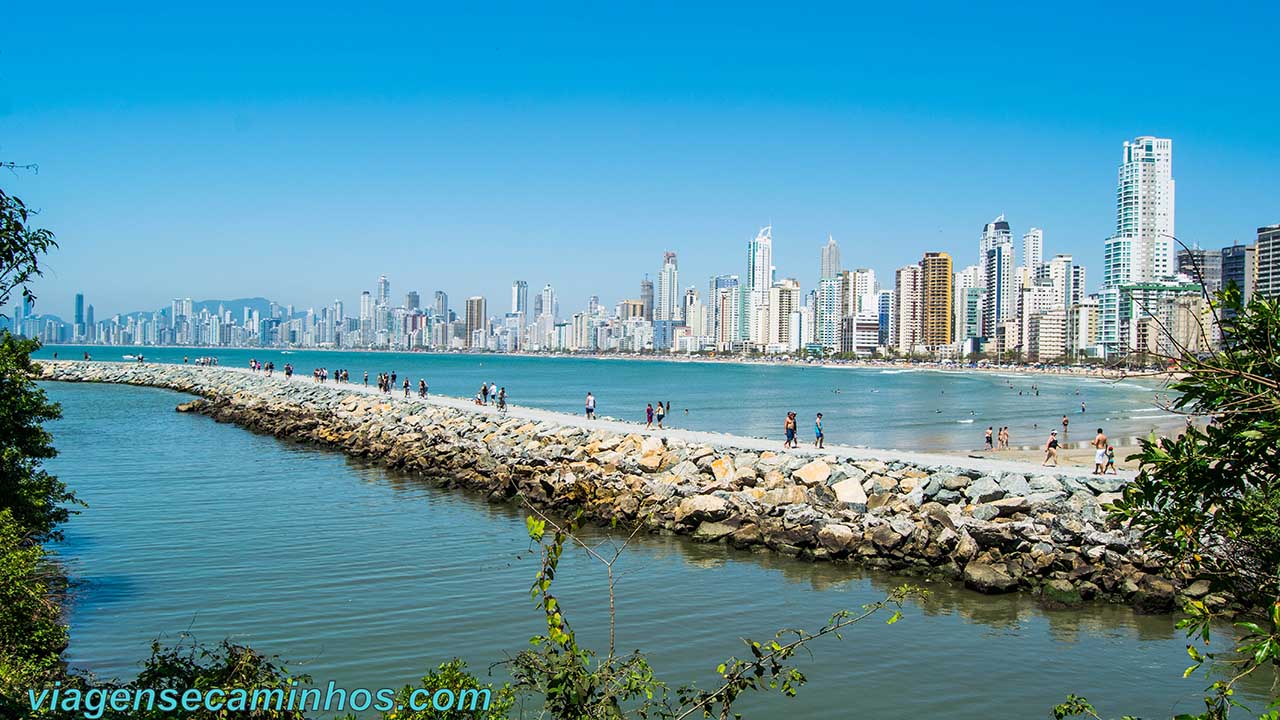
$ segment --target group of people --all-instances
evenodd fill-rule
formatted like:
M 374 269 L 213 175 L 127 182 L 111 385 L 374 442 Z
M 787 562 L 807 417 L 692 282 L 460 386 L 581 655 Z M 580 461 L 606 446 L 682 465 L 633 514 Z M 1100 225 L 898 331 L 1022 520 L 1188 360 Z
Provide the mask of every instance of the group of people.
M 218 366 L 218 359 L 215 357 L 202 356 L 195 359 L 193 364 L 200 366 Z M 184 364 L 189 364 L 189 356 L 184 356 L 183 361 Z M 89 359 L 87 352 L 85 360 Z
M 476 394 L 474 400 L 475 404 L 480 405 L 488 405 L 491 401 L 500 412 L 505 411 L 507 394 L 504 386 L 499 388 L 495 382 L 481 383 L 480 389 Z
M 1118 474 L 1115 462 L 1115 449 L 1104 432 L 1103 428 L 1098 428 L 1095 437 L 1090 444 L 1094 451 L 1094 467 L 1092 474 L 1096 475 L 1111 474 Z M 1050 434 L 1044 445 L 1045 458 L 1041 466 L 1058 466 L 1057 458 L 1060 445 L 1058 437 L 1058 432 L 1055 428 Z M 1066 420 L 1064 416 L 1064 429 Z
M 1009 442 L 1010 435 L 1008 426 L 1003 426 L 997 430 L 989 425 L 984 434 L 985 449 L 990 450 L 1006 450 L 1010 448 Z
M 798 417 L 796 412 L 789 410 L 784 421 L 784 448 L 799 448 L 798 433 Z M 814 426 L 814 447 L 821 449 L 824 445 L 824 437 L 823 414 L 819 412 L 815 415 Z
M 249 364 L 250 371 L 256 373 L 261 372 L 269 377 L 273 374 L 274 368 L 274 362 L 270 361 L 264 363 L 255 359 L 250 359 Z M 286 378 L 292 375 L 291 371 L 286 371 Z M 198 365 L 200 359 L 196 359 Z
M 650 402 L 646 408 L 646 428 L 652 428 L 655 423 L 660 430 L 664 428 L 663 421 L 670 411 L 670 405 L 669 401 L 664 403 L 660 401 L 655 404 Z M 592 415 L 594 415 L 594 406 L 592 410 Z

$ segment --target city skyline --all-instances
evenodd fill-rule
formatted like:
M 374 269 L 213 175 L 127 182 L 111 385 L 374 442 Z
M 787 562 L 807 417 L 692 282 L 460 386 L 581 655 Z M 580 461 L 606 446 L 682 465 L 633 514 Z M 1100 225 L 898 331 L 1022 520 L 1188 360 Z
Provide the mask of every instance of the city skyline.
M 1117 141 L 1146 134 L 1178 140 L 1179 237 L 1207 248 L 1251 240 L 1255 227 L 1269 223 L 1279 188 L 1270 164 L 1280 145 L 1253 96 L 1270 78 L 1262 28 L 1274 26 L 1274 7 L 1189 18 L 1174 11 L 1149 17 L 1147 31 L 1164 46 L 1159 72 L 1121 72 L 1150 66 L 1146 48 L 1118 43 L 1110 13 L 943 7 L 917 18 L 899 9 L 828 8 L 781 18 L 754 8 L 736 8 L 730 20 L 712 9 L 597 8 L 584 19 L 542 10 L 480 20 L 453 12 L 418 9 L 390 21 L 374 8 L 333 16 L 319 11 L 301 27 L 287 10 L 261 10 L 253 25 L 172 7 L 164 22 L 122 20 L 87 5 L 74 13 L 18 7 L 6 45 L 5 104 L 0 109 L 3 159 L 40 163 L 41 172 L 12 177 L 5 186 L 34 206 L 61 241 L 37 287 L 43 310 L 69 318 L 75 291 L 96 297 L 97 309 L 145 309 L 182 293 L 204 298 L 267 295 L 319 307 L 338 289 L 395 268 L 403 283 L 498 301 L 510 285 L 509 266 L 557 286 L 566 304 L 580 305 L 603 288 L 631 286 L 626 271 L 671 248 L 679 252 L 681 277 L 709 278 L 760 225 L 775 227 L 776 262 L 807 285 L 818 280 L 813 255 L 832 234 L 846 257 L 885 276 L 928 251 L 947 251 L 964 265 L 973 228 L 1002 212 L 1020 230 L 1043 228 L 1046 243 L 1102 274 L 1101 241 L 1115 232 L 1112 198 Z M 966 38 L 1000 26 L 1007 53 L 983 53 Z M 768 36 L 773 52 L 743 57 L 739 49 Z M 349 29 L 379 26 L 378 42 Z M 609 262 L 581 262 L 604 252 Z

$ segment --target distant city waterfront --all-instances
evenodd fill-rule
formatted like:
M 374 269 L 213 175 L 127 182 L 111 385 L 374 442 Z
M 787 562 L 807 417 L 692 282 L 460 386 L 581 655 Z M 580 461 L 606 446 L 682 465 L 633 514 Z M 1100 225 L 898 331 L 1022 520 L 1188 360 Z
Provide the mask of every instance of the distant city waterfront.
M 812 442 L 811 425 L 815 413 L 823 412 L 826 442 L 880 448 L 961 452 L 982 448 L 985 427 L 1009 426 L 1012 447 L 1038 446 L 1068 416 L 1067 443 L 1089 440 L 1099 425 L 1117 442 L 1125 444 L 1152 431 L 1178 428 L 1183 419 L 1156 406 L 1156 395 L 1164 392 L 1159 382 L 1148 380 L 1114 380 L 1085 376 L 848 367 L 696 363 L 556 357 L 330 351 L 283 352 L 278 350 L 151 348 L 138 349 L 47 345 L 35 357 L 75 359 L 88 352 L 97 360 L 122 360 L 126 352 L 143 352 L 148 362 L 176 363 L 214 356 L 222 366 L 247 367 L 251 359 L 274 363 L 278 370 L 290 362 L 302 376 L 319 367 L 348 370 L 353 383 L 363 382 L 363 373 L 397 372 L 397 384 L 408 378 L 416 393 L 418 379 L 426 379 L 431 393 L 471 398 L 483 381 L 505 387 L 512 404 L 580 414 L 586 392 L 595 394 L 600 416 L 643 422 L 647 403 L 671 402 L 667 426 L 780 439 L 785 412 L 799 412 L 803 441 Z

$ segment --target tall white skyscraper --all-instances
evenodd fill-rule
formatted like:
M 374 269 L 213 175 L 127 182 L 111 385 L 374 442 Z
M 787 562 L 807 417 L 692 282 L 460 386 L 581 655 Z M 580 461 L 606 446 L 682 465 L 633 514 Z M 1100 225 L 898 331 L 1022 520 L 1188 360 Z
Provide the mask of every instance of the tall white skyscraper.
M 1002 215 L 984 227 L 981 244 L 984 250 L 982 267 L 983 285 L 986 289 L 982 318 L 982 337 L 993 337 L 1000 323 L 1013 318 L 1017 300 L 1015 291 L 1014 274 L 1015 255 L 1012 237 L 1007 222 Z
M 663 258 L 663 264 L 657 278 L 654 317 L 654 321 L 680 321 L 683 314 L 679 295 L 677 257 L 675 252 L 665 252 Z
M 1104 288 L 1130 283 L 1144 282 L 1173 275 L 1176 271 L 1174 241 L 1168 236 L 1175 235 L 1175 184 L 1172 174 L 1172 143 L 1170 139 L 1145 136 L 1124 143 L 1122 162 L 1119 167 L 1116 200 L 1116 231 L 1104 247 Z
M 386 275 L 380 275 L 377 285 L 377 304 L 381 306 L 389 306 L 390 290 L 390 284 Z
M 772 243 L 771 226 L 766 226 L 759 231 L 757 235 L 748 245 L 747 292 L 747 301 L 748 307 L 744 309 L 747 337 L 750 342 L 761 345 L 768 344 L 768 317 L 769 289 L 773 286 Z
M 894 305 L 896 317 L 894 324 L 896 334 L 893 343 L 901 354 L 910 354 L 920 341 L 921 326 L 922 292 L 921 282 L 922 276 L 920 265 L 914 264 L 899 268 L 896 272 Z
M 1007 243 L 1012 244 L 1012 236 L 1009 224 L 1005 218 L 1005 214 L 1001 214 L 990 223 L 985 225 L 980 240 L 978 263 L 985 283 L 985 273 L 987 253 L 993 247 Z
M 838 244 L 834 241 L 833 237 L 829 235 L 828 243 L 822 248 L 821 259 L 820 279 L 831 278 L 839 276 L 841 269 L 840 251 Z
M 1036 277 L 1043 262 L 1043 245 L 1044 241 L 1043 230 L 1039 228 L 1031 227 L 1023 237 L 1023 265 L 1028 271 L 1031 277 Z
M 511 313 L 524 313 L 527 317 L 528 313 L 528 285 L 527 281 L 521 280 L 515 280 L 512 285 L 511 308 Z
M 835 352 L 839 350 L 841 327 L 841 320 L 844 315 L 844 305 L 842 297 L 842 283 L 840 277 L 825 277 L 819 281 L 815 320 L 816 340 L 826 351 Z

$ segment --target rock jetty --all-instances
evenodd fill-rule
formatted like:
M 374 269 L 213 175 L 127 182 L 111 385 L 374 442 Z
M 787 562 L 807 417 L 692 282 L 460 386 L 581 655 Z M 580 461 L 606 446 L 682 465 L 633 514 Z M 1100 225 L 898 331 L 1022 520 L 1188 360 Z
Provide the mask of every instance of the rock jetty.
M 913 463 L 886 453 L 886 459 L 844 457 L 820 451 L 801 453 L 762 451 L 723 435 L 724 442 L 706 443 L 630 429 L 594 427 L 583 419 L 539 411 L 505 414 L 450 399 L 424 400 L 372 393 L 360 386 L 313 383 L 310 378 L 268 377 L 239 369 L 163 364 L 39 361 L 41 380 L 117 383 L 165 388 L 199 396 L 179 408 L 282 438 L 315 443 L 378 461 L 393 469 L 429 476 L 443 485 L 481 492 L 494 501 L 526 500 L 553 513 L 579 510 L 596 521 L 646 525 L 651 531 L 684 534 L 697 541 L 772 551 L 806 560 L 844 562 L 905 573 L 952 578 L 981 593 L 1033 592 L 1051 606 L 1073 606 L 1092 599 L 1126 602 L 1143 612 L 1169 612 L 1179 594 L 1204 595 L 1201 585 L 1183 586 L 1128 532 L 1107 521 L 1103 505 L 1117 498 L 1125 479 L 1028 470 L 993 472 L 978 461 L 960 457 L 938 464 Z

